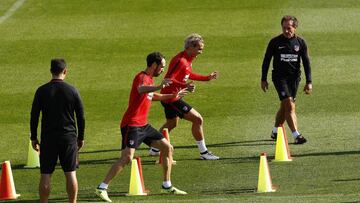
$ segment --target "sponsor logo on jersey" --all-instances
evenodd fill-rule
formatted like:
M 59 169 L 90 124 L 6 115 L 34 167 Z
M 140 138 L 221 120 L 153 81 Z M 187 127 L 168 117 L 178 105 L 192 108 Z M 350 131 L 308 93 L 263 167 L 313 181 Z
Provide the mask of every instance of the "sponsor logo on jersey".
M 278 49 L 282 49 L 286 47 L 284 46 L 279 46 Z
M 297 62 L 298 60 L 298 54 L 280 54 L 280 61 L 289 62 Z
M 188 107 L 186 106 L 184 106 L 183 109 L 183 111 L 188 111 Z
M 129 140 L 129 144 L 132 145 L 134 145 L 134 140 Z

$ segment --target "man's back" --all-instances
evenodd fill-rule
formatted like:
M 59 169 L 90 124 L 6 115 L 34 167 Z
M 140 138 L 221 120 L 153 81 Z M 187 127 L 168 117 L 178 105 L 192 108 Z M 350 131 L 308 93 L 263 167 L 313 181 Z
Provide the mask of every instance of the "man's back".
M 31 134 L 36 135 L 39 113 L 42 112 L 41 131 L 41 137 L 42 141 L 58 139 L 68 142 L 76 141 L 76 127 L 74 113 L 75 112 L 79 130 L 79 138 L 83 137 L 84 131 L 84 116 L 82 103 L 78 92 L 75 88 L 59 79 L 53 79 L 53 80 L 39 87 L 35 95 L 31 113 Z

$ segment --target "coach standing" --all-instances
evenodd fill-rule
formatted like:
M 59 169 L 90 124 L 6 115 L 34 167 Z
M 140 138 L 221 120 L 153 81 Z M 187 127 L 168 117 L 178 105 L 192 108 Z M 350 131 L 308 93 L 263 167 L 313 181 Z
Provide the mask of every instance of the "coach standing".
M 265 93 L 268 89 L 267 74 L 272 57 L 274 58 L 273 61 L 272 80 L 277 91 L 281 102 L 280 107 L 276 115 L 275 124 L 270 137 L 276 140 L 277 136 L 277 127 L 283 125 L 286 120 L 295 140 L 295 144 L 304 144 L 307 140 L 299 133 L 297 125 L 297 119 L 295 111 L 295 101 L 301 73 L 300 66 L 300 61 L 301 59 L 304 67 L 306 82 L 304 90 L 305 94 L 310 94 L 312 90 L 311 69 L 307 46 L 305 40 L 295 34 L 295 32 L 298 26 L 298 20 L 293 16 L 284 16 L 281 21 L 282 30 L 282 34 L 270 40 L 265 55 L 262 66 L 261 88 Z
M 39 187 L 40 202 L 47 202 L 50 192 L 50 184 L 51 176 L 59 159 L 66 178 L 66 189 L 68 194 L 69 202 L 76 202 L 78 189 L 78 185 L 76 175 L 76 158 L 78 150 L 84 145 L 84 134 L 85 122 L 82 102 L 78 91 L 72 86 L 64 82 L 67 72 L 67 67 L 64 59 L 53 59 L 51 62 L 51 68 L 52 80 L 38 88 L 35 94 L 32 106 L 30 124 L 32 145 L 35 150 L 40 151 L 40 165 L 41 175 Z M 42 113 L 41 126 L 41 143 L 39 143 L 37 136 L 37 130 L 40 112 Z M 74 112 L 76 115 L 76 120 L 77 126 L 76 128 Z

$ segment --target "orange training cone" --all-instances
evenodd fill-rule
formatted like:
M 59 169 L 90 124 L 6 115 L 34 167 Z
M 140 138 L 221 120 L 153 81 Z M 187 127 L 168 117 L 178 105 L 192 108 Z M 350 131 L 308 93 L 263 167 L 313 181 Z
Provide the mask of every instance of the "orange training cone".
M 274 192 L 276 191 L 275 187 L 272 186 L 272 183 L 269 168 L 266 156 L 267 156 L 266 153 L 262 153 L 260 157 L 259 175 L 258 182 L 257 192 L 259 193 L 268 192 Z
M 288 145 L 288 142 L 284 126 L 280 126 L 282 127 L 278 127 L 277 136 L 276 147 L 275 156 L 275 160 L 273 161 L 281 161 L 283 162 L 288 161 L 292 161 L 292 157 L 291 157 Z
M 163 134 L 164 138 L 170 142 L 170 140 L 169 133 L 167 128 L 164 128 L 162 131 L 162 136 Z M 160 164 L 161 166 L 162 162 L 162 154 L 160 150 L 159 160 L 155 162 L 157 163 L 155 164 Z M 174 159 L 172 164 L 175 165 L 176 163 L 176 162 Z
M 6 162 L 2 163 L 2 172 L 0 186 L 0 200 L 12 200 L 17 199 L 20 195 L 21 194 L 16 194 L 14 182 L 11 168 L 10 161 L 4 161 Z
M 147 193 L 145 191 L 142 175 L 142 170 L 140 173 L 140 169 L 138 163 L 140 161 L 141 163 L 141 160 L 133 159 L 132 161 L 131 168 L 131 172 L 129 189 L 129 193 L 127 194 L 128 196 L 141 195 L 147 195 Z

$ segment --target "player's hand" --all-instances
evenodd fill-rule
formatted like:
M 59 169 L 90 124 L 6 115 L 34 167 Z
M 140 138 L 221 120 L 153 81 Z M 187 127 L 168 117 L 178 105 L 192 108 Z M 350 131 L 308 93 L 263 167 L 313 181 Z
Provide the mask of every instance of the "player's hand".
M 187 91 L 192 93 L 193 92 L 195 91 L 195 83 L 194 85 L 193 81 L 189 81 L 191 82 L 187 83 L 186 91 L 187 89 Z
M 176 98 L 181 98 L 188 94 L 190 92 L 186 89 L 188 88 L 184 88 L 182 89 L 178 89 L 176 96 Z
M 35 151 L 39 152 L 40 151 L 40 147 L 39 142 L 37 139 L 35 140 L 30 141 L 32 142 L 31 145 L 32 143 L 32 147 Z
M 312 90 L 312 84 L 310 83 L 306 84 L 305 83 L 304 90 L 305 94 L 311 94 Z
M 164 78 L 164 79 L 161 83 L 160 85 L 161 89 L 166 87 L 170 85 L 171 83 L 172 85 L 172 80 L 169 78 Z
M 265 93 L 268 89 L 268 82 L 266 81 L 261 81 L 261 88 Z
M 84 146 L 84 140 L 80 140 L 78 139 L 77 141 L 78 151 Z
M 217 79 L 219 76 L 219 72 L 217 71 L 212 72 L 209 76 L 208 76 L 210 80 Z

